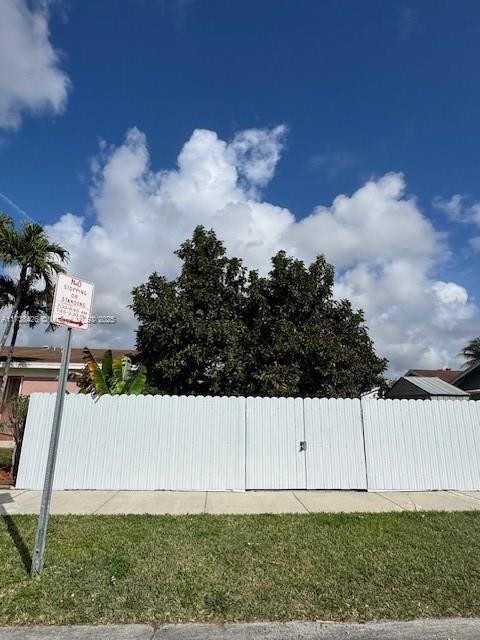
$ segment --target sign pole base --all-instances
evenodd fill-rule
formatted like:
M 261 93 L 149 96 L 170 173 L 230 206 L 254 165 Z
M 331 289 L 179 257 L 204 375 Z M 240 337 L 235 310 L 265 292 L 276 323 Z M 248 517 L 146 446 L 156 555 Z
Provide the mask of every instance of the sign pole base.
M 45 479 L 42 496 L 38 523 L 34 547 L 32 556 L 31 575 L 33 576 L 42 572 L 44 564 L 44 558 L 49 512 L 53 486 L 55 464 L 57 453 L 61 424 L 70 357 L 72 328 L 68 327 L 66 332 L 61 364 L 52 429 L 47 461 Z

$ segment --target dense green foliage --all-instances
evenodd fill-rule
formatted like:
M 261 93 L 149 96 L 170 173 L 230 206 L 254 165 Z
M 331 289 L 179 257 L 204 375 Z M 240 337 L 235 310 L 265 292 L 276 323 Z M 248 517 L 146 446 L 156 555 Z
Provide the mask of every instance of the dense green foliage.
M 81 392 L 88 393 L 93 393 L 96 395 L 139 395 L 143 392 L 146 382 L 146 371 L 143 366 L 138 369 L 133 367 L 130 357 L 125 356 L 113 359 L 112 350 L 105 350 L 100 366 L 89 349 L 84 348 L 86 363 L 85 371 L 80 380 Z
M 148 383 L 166 393 L 280 396 L 326 396 L 337 397 L 356 396 L 381 382 L 386 361 L 377 357 L 365 326 L 362 312 L 353 310 L 348 300 L 335 300 L 332 295 L 334 271 L 321 255 L 310 266 L 281 252 L 272 258 L 272 268 L 268 276 L 260 276 L 255 270 L 248 273 L 239 259 L 227 257 L 222 243 L 213 232 L 197 226 L 191 240 L 186 241 L 176 253 L 183 263 L 180 277 L 171 281 L 154 272 L 146 283 L 134 288 L 132 308 L 139 322 L 137 341 L 140 362 L 148 367 Z

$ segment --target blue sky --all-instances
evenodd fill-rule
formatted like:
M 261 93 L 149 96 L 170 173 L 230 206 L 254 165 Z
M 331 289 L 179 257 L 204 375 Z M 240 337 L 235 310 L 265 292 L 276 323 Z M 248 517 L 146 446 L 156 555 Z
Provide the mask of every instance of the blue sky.
M 467 338 L 479 333 L 477 303 L 480 293 L 477 274 L 480 229 L 478 140 L 480 132 L 480 5 L 476 2 L 427 1 L 417 2 L 294 0 L 202 0 L 72 0 L 47 4 L 7 0 L 10 47 L 32 62 L 31 76 L 17 86 L 9 81 L 17 63 L 0 50 L 0 126 L 4 109 L 0 149 L 0 191 L 63 239 L 67 229 L 72 235 L 72 266 L 95 278 L 107 248 L 88 230 L 98 225 L 121 252 L 129 247 L 121 237 L 113 239 L 108 226 L 154 224 L 147 238 L 158 232 L 160 251 L 146 251 L 142 266 L 117 294 L 123 306 L 128 303 L 128 288 L 154 269 L 176 270 L 163 254 L 188 235 L 189 221 L 216 224 L 205 207 L 221 212 L 238 197 L 258 222 L 267 205 L 273 209 L 267 236 L 278 240 L 259 241 L 263 252 L 248 254 L 256 222 L 247 223 L 243 208 L 234 213 L 237 237 L 248 230 L 250 241 L 239 243 L 225 231 L 227 246 L 261 269 L 269 251 L 284 247 L 306 260 L 324 251 L 339 273 L 339 292 L 364 307 L 377 344 L 394 363 L 393 370 L 408 366 L 447 366 Z M 205 202 L 190 214 L 182 209 L 181 196 L 168 187 L 180 220 L 168 243 L 162 239 L 171 231 L 166 210 L 151 203 L 151 183 L 175 169 L 179 153 L 196 129 L 215 131 L 218 141 L 237 141 L 229 152 L 243 194 L 214 195 L 196 183 Z M 378 221 L 360 229 L 358 221 L 376 209 L 376 200 L 352 202 L 345 228 L 341 211 L 330 207 L 339 194 L 351 197 L 369 183 L 375 184 L 391 171 L 404 174 L 403 185 L 384 186 Z M 132 319 L 112 303 L 112 271 L 99 285 L 99 312 L 121 314 L 115 336 L 112 328 L 92 332 L 93 340 L 132 343 Z M 140 161 L 142 190 L 122 191 L 122 153 Z M 318 205 L 326 208 L 315 231 L 282 227 L 280 211 L 287 209 L 297 221 L 309 217 Z M 273 166 L 258 179 L 240 169 L 252 155 L 270 159 Z M 207 165 L 217 141 L 205 138 L 195 143 L 196 168 Z M 387 296 L 398 277 L 400 290 L 417 277 L 417 288 L 402 298 Z M 286 128 L 276 135 L 238 138 L 241 131 L 271 131 L 281 125 Z M 367 256 L 362 247 L 378 228 L 382 237 Z M 136 126 L 141 137 L 125 143 L 126 132 Z M 43 40 L 32 28 L 32 19 L 45 28 Z M 392 236 L 401 237 L 406 226 L 412 231 L 402 242 L 392 242 Z M 348 248 L 342 247 L 348 234 L 357 235 Z M 407 314 L 403 308 L 410 295 L 413 305 Z M 18 214 L 5 200 L 3 210 Z M 132 250 L 142 253 L 141 237 Z M 425 327 L 425 315 L 435 318 Z M 416 233 L 425 239 L 416 245 Z

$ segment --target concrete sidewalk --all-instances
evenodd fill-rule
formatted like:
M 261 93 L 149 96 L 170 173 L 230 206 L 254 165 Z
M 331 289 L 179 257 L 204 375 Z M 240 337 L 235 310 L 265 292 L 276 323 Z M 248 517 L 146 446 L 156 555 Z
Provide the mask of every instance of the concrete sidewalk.
M 460 492 L 450 491 L 428 492 L 391 492 L 373 493 L 349 491 L 269 491 L 223 492 L 129 491 L 54 491 L 51 512 L 55 514 L 201 514 L 305 513 L 322 512 L 357 512 L 444 511 L 471 511 L 480 510 L 480 492 Z M 38 514 L 41 491 L 3 490 L 0 494 L 0 514 Z
M 418 620 L 403 622 L 387 622 L 360 624 L 338 623 L 304 622 L 272 623 L 240 623 L 220 625 L 210 624 L 198 624 L 164 625 L 155 631 L 152 627 L 144 625 L 18 627 L 0 627 L 0 640 L 344 640 L 477 640 L 480 636 L 480 619 L 453 618 L 440 620 Z

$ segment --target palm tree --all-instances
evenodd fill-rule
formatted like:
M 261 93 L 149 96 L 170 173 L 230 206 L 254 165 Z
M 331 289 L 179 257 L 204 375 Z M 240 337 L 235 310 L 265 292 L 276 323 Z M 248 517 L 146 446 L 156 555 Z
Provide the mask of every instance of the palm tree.
M 464 366 L 467 367 L 480 363 L 480 337 L 476 337 L 469 341 L 467 345 L 462 349 L 459 355 L 464 357 L 466 360 Z
M 50 241 L 42 226 L 36 223 L 24 222 L 20 231 L 16 229 L 11 218 L 0 213 L 0 260 L 7 266 L 19 268 L 19 275 L 16 281 L 7 276 L 0 277 L 0 307 L 10 306 L 10 310 L 0 342 L 0 353 L 4 347 L 13 325 L 13 331 L 4 371 L 0 378 L 0 406 L 2 405 L 10 366 L 23 312 L 30 315 L 30 327 L 36 325 L 35 317 L 49 311 L 53 295 L 54 285 L 53 280 L 55 275 L 65 271 L 62 263 L 68 260 L 69 253 L 60 245 Z
M 21 323 L 22 315 L 27 317 L 30 328 L 34 328 L 38 323 L 41 317 L 48 317 L 51 311 L 52 297 L 53 290 L 43 291 L 31 288 L 22 295 L 13 324 L 13 329 L 9 347 L 6 358 L 0 389 L 0 408 L 4 403 L 5 393 L 15 345 Z M 10 306 L 14 304 L 18 284 L 13 279 L 8 276 L 0 276 L 0 306 Z M 55 330 L 55 325 L 48 322 L 47 331 Z
M 56 274 L 66 271 L 61 263 L 68 260 L 69 252 L 59 244 L 50 241 L 42 226 L 36 223 L 24 222 L 20 231 L 16 229 L 11 219 L 1 213 L 0 218 L 0 259 L 5 266 L 12 266 L 19 267 L 20 271 L 18 279 L 15 285 L 15 293 L 11 306 L 11 312 L 7 320 L 0 342 L 0 352 L 4 347 L 17 314 L 24 303 L 22 301 L 32 288 L 37 288 L 40 283 L 46 296 L 51 295 L 53 288 L 53 279 Z

